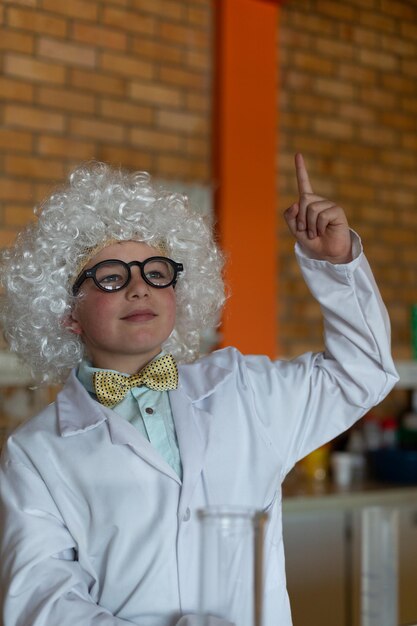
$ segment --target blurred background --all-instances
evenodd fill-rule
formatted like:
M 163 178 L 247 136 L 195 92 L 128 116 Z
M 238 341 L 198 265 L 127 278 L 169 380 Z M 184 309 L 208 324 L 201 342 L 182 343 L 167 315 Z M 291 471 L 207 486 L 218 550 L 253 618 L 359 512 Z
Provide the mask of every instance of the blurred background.
M 394 442 L 417 453 L 417 382 L 412 313 L 417 297 L 417 2 L 412 0 L 74 0 L 2 0 L 0 10 L 0 247 L 11 245 L 17 233 L 33 216 L 33 210 L 80 161 L 95 159 L 132 169 L 146 169 L 158 180 L 188 194 L 193 205 L 213 219 L 228 259 L 227 277 L 231 295 L 219 333 L 208 334 L 209 347 L 232 343 L 245 352 L 261 352 L 288 359 L 308 350 L 322 350 L 321 313 L 302 282 L 293 254 L 293 243 L 281 214 L 297 197 L 292 156 L 299 150 L 304 154 L 315 192 L 338 201 L 346 210 L 351 226 L 360 234 L 391 318 L 393 355 L 401 368 L 402 382 L 367 419 L 368 430 L 334 443 L 333 450 L 367 451 Z M 29 390 L 31 379 L 3 345 L 0 357 L 0 425 L 2 436 L 54 397 L 56 389 Z M 347 564 L 343 558 L 341 618 L 328 624 L 356 624 L 345 576 Z M 414 490 L 403 496 L 414 503 L 413 516 L 406 519 L 407 533 L 416 555 L 417 494 Z M 329 453 L 317 461 L 322 476 L 316 475 L 314 463 L 303 470 L 319 483 L 329 477 Z M 402 622 L 417 618 L 416 601 L 403 592 Z M 409 564 L 402 585 L 410 588 L 417 572 Z M 340 532 L 345 539 L 346 519 L 343 512 Z M 412 482 L 417 484 L 417 467 L 412 464 Z M 324 595 L 336 597 L 326 586 Z

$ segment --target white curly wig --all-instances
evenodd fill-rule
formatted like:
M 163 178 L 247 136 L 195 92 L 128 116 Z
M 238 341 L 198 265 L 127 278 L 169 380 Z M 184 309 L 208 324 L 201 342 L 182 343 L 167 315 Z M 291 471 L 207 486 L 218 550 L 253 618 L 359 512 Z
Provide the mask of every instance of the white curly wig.
M 68 374 L 84 357 L 83 341 L 63 324 L 75 303 L 71 285 L 92 251 L 106 242 L 132 240 L 163 248 L 166 255 L 185 266 L 176 286 L 177 315 L 175 328 L 164 346 L 181 362 L 190 362 L 198 356 L 202 331 L 217 326 L 224 297 L 222 274 L 223 258 L 214 241 L 211 229 L 202 216 L 188 208 L 186 196 L 154 188 L 147 172 L 130 172 L 114 169 L 103 163 L 93 162 L 75 169 L 69 177 L 68 184 L 52 195 L 39 209 L 35 209 L 38 219 L 18 235 L 15 245 L 3 252 L 1 258 L 1 281 L 4 288 L 0 308 L 4 333 L 11 350 L 17 353 L 30 368 L 36 381 L 54 383 L 62 382 Z

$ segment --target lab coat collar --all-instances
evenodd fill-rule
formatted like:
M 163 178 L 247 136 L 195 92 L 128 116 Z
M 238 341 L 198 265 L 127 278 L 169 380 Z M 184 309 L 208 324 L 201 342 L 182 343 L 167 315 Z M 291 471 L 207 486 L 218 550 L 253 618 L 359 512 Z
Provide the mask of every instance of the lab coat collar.
M 176 473 L 145 438 L 123 418 L 104 406 L 92 399 L 73 371 L 70 376 L 64 388 L 57 398 L 58 416 L 60 432 L 63 437 L 67 437 L 80 434 L 91 430 L 107 420 L 111 439 L 114 444 L 125 444 L 130 446 L 136 453 L 158 469 L 179 483 L 181 482 Z
M 58 418 L 61 436 L 71 436 L 91 429 L 99 425 L 111 416 L 113 412 L 94 400 L 78 380 L 75 368 L 71 373 L 64 387 L 57 397 Z M 210 355 L 194 363 L 179 366 L 179 388 L 169 393 L 174 416 L 184 414 L 185 404 L 196 404 L 210 395 L 231 375 L 231 368 L 227 367 L 228 363 L 222 363 L 222 367 L 215 362 L 222 359 L 211 359 Z
M 57 397 L 57 401 L 58 419 L 60 432 L 63 437 L 74 435 L 86 431 L 90 430 L 105 421 L 107 416 L 102 405 L 92 399 L 90 395 L 84 387 L 78 380 L 75 368 L 71 373 L 64 387 Z
M 193 404 L 197 403 L 210 395 L 229 378 L 232 372 L 232 367 L 229 363 L 228 354 L 228 350 L 220 350 L 200 359 L 194 363 L 179 365 L 179 391 L 188 397 Z M 177 392 L 170 392 L 170 399 Z
M 209 434 L 212 417 L 204 408 L 202 401 L 206 398 L 231 375 L 231 369 L 216 365 L 216 356 L 211 364 L 207 358 L 190 365 L 179 366 L 179 388 L 169 392 L 170 401 L 177 435 L 183 469 L 183 477 L 181 495 L 179 505 L 179 515 L 184 516 L 202 470 L 209 439 Z M 94 400 L 79 381 L 74 370 L 57 399 L 59 427 L 62 437 L 74 435 L 93 429 L 107 420 L 112 443 L 129 445 L 136 453 L 157 469 L 181 484 L 180 480 L 173 470 L 146 439 L 141 436 L 128 422 L 109 409 Z

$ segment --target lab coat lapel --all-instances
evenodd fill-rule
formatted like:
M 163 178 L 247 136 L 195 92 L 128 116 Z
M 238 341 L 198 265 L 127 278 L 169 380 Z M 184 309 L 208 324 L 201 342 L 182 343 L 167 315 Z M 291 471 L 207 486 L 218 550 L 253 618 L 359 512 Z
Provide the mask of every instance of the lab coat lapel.
M 179 388 L 169 393 L 170 402 L 179 446 L 183 470 L 183 485 L 180 504 L 180 509 L 185 512 L 202 471 L 205 456 L 209 440 L 209 432 L 213 416 L 204 409 L 205 400 L 221 386 L 231 374 L 231 368 L 218 365 L 210 358 L 203 358 L 194 363 L 179 366 Z M 74 371 L 60 396 L 59 405 L 61 435 L 69 436 L 98 427 L 106 420 L 108 425 L 112 443 L 129 445 L 133 451 L 158 470 L 180 482 L 179 478 L 172 469 L 157 452 L 150 443 L 137 432 L 132 425 L 112 411 L 94 401 L 77 379 Z
M 135 453 L 159 471 L 174 479 L 177 483 L 181 484 L 180 478 L 170 466 L 148 441 L 126 420 L 91 398 L 89 394 L 76 377 L 75 370 L 70 376 L 64 388 L 58 395 L 57 402 L 60 433 L 64 437 L 76 436 L 97 428 L 104 427 L 104 423 L 107 422 L 111 440 L 113 444 L 126 445 Z
M 183 485 L 181 497 L 179 515 L 184 514 L 192 496 L 193 492 L 202 470 L 205 455 L 209 439 L 209 432 L 211 420 L 211 416 L 203 410 L 199 409 L 181 389 L 170 393 L 170 399 L 181 457 L 183 473 Z
M 111 413 L 108 417 L 108 422 L 111 440 L 113 444 L 120 445 L 127 445 L 139 456 L 159 471 L 174 479 L 177 483 L 181 484 L 181 480 L 174 470 L 157 451 L 152 444 L 135 429 L 128 421 L 105 408 L 107 413 Z
M 184 514 L 189 504 L 197 483 L 201 476 L 207 449 L 209 444 L 210 432 L 213 416 L 206 410 L 207 400 L 227 379 L 231 374 L 231 370 L 216 364 L 212 358 L 203 358 L 196 362 L 179 366 L 179 388 L 169 393 L 170 400 L 182 462 L 183 472 L 183 485 L 180 503 L 180 513 Z

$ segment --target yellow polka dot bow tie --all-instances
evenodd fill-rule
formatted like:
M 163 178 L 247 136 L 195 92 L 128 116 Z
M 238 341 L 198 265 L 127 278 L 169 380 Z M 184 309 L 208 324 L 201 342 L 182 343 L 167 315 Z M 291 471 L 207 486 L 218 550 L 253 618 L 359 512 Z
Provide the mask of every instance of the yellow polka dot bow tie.
M 178 385 L 178 369 L 175 360 L 171 354 L 167 354 L 153 361 L 144 368 L 137 374 L 130 376 L 104 370 L 97 371 L 93 375 L 93 382 L 96 395 L 99 402 L 108 407 L 112 407 L 122 401 L 131 388 L 144 385 L 153 390 L 163 391 L 167 390 L 176 389 Z

